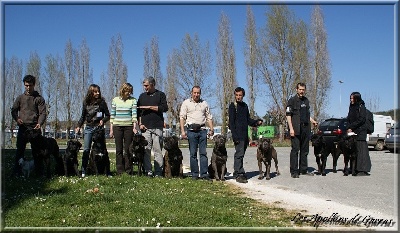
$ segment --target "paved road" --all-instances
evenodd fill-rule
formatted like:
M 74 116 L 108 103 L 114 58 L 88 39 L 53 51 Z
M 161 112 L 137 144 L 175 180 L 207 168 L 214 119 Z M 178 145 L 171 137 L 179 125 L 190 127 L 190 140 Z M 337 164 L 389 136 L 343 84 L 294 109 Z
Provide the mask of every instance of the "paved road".
M 280 176 L 276 176 L 269 180 L 258 180 L 258 167 L 256 157 L 256 147 L 250 147 L 247 151 L 244 160 L 244 167 L 250 182 L 240 186 L 245 188 L 255 186 L 262 192 L 264 189 L 274 187 L 276 191 L 283 190 L 289 191 L 292 193 L 302 194 L 306 198 L 316 198 L 339 203 L 348 206 L 365 210 L 370 210 L 376 213 L 386 216 L 397 216 L 397 194 L 398 154 L 393 154 L 386 151 L 378 151 L 370 150 L 370 154 L 372 165 L 371 176 L 367 177 L 363 177 L 343 176 L 342 170 L 344 166 L 343 159 L 341 155 L 338 162 L 338 170 L 337 174 L 332 172 L 332 156 L 329 157 L 327 164 L 328 174 L 324 177 L 319 175 L 309 176 L 302 176 L 298 179 L 291 178 L 289 170 L 289 161 L 290 147 L 278 147 L 277 149 L 279 164 Z M 227 168 L 229 173 L 233 173 L 233 160 L 234 148 L 228 148 L 228 157 Z M 316 171 L 316 164 L 314 155 L 309 155 L 308 158 L 309 171 Z M 189 155 L 187 148 L 183 148 L 184 158 L 183 164 L 189 168 Z M 208 157 L 211 158 L 212 148 L 207 148 Z M 236 183 L 230 175 L 229 181 Z M 274 166 L 271 166 L 271 172 L 275 172 Z M 309 151 L 313 151 L 312 146 Z

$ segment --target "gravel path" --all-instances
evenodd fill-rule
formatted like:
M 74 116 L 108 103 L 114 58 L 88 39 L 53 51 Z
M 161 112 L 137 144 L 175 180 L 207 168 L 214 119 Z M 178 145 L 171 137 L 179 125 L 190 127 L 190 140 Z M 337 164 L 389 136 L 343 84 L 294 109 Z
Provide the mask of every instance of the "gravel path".
M 398 163 L 397 154 L 392 154 L 386 151 L 370 151 L 372 166 L 371 176 L 363 177 L 343 176 L 342 169 L 344 165 L 342 156 L 338 159 L 338 173 L 332 173 L 332 157 L 329 157 L 327 165 L 328 173 L 326 178 L 318 175 L 310 176 L 302 176 L 298 179 L 291 178 L 289 171 L 289 160 L 290 148 L 277 148 L 279 164 L 280 176 L 273 175 L 271 180 L 258 180 L 258 167 L 255 155 L 257 148 L 251 147 L 247 150 L 244 160 L 244 166 L 249 182 L 245 184 L 237 183 L 231 175 L 227 176 L 227 182 L 241 188 L 248 197 L 273 205 L 298 212 L 293 218 L 297 221 L 303 221 L 307 220 L 318 225 L 315 221 L 315 217 L 321 217 L 317 219 L 326 223 L 320 225 L 332 229 L 340 226 L 339 222 L 345 219 L 354 220 L 350 225 L 359 229 L 367 229 L 397 231 L 398 227 L 397 190 L 397 167 Z M 234 148 L 228 148 L 228 160 L 227 164 L 228 174 L 233 172 L 233 160 Z M 189 160 L 188 149 L 183 148 L 185 172 L 189 172 Z M 315 157 L 309 155 L 309 170 L 313 172 L 316 167 Z M 372 222 L 380 223 L 379 226 L 370 226 Z M 210 159 L 212 150 L 210 147 L 207 152 Z M 275 172 L 275 166 L 271 166 L 271 173 Z M 313 148 L 309 147 L 312 153 Z

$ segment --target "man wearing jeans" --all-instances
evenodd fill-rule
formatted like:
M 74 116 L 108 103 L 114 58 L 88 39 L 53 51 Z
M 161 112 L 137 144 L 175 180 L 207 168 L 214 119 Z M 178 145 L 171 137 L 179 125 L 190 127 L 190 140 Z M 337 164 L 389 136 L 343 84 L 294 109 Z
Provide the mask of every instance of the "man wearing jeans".
M 208 159 L 206 150 L 207 144 L 207 132 L 205 126 L 207 120 L 210 129 L 209 131 L 209 135 L 213 135 L 214 132 L 213 127 L 212 116 L 207 102 L 200 98 L 201 92 L 201 88 L 198 86 L 193 86 L 191 93 L 191 98 L 185 100 L 182 104 L 180 111 L 180 120 L 181 134 L 183 139 L 187 138 L 189 142 L 190 160 L 190 164 L 192 179 L 196 180 L 200 178 L 206 180 L 211 180 L 207 174 L 208 170 Z M 200 172 L 199 169 L 198 160 L 197 155 L 197 150 L 199 150 L 200 158 Z M 187 133 L 186 135 L 185 128 L 185 120 L 186 122 Z

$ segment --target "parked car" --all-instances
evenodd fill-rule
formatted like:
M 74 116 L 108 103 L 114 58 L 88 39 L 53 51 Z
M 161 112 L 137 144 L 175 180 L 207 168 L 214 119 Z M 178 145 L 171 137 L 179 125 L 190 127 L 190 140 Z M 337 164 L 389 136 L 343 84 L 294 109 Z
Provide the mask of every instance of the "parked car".
M 368 134 L 367 137 L 367 142 L 369 146 L 373 146 L 375 150 L 379 151 L 384 149 L 384 142 L 386 134 L 393 124 L 393 120 L 392 120 L 391 116 L 389 116 L 373 114 L 374 124 L 374 131 L 372 134 Z
M 338 140 L 339 135 L 346 135 L 347 119 L 345 118 L 330 118 L 325 120 L 320 124 L 319 125 L 317 134 L 322 135 L 326 141 L 327 143 L 331 143 L 339 141 Z
M 393 153 L 398 153 L 399 151 L 400 146 L 399 141 L 400 138 L 399 133 L 400 127 L 399 123 L 395 123 L 393 127 L 390 128 L 386 135 L 385 141 L 385 145 L 388 150 Z

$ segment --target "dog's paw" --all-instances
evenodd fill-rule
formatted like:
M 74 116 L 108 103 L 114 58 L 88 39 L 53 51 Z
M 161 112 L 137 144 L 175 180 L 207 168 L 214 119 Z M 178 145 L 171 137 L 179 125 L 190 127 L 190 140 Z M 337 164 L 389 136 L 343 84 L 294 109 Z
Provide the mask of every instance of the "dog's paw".
M 263 179 L 263 176 L 259 176 L 258 179 L 261 180 Z
M 264 178 L 267 180 L 268 180 L 272 179 L 269 177 Z
M 322 176 L 326 176 L 326 173 L 322 173 Z

